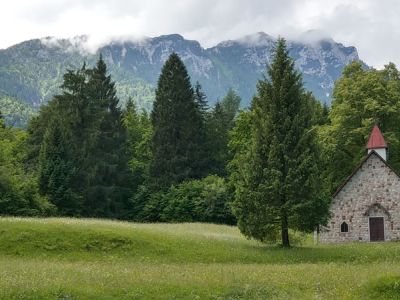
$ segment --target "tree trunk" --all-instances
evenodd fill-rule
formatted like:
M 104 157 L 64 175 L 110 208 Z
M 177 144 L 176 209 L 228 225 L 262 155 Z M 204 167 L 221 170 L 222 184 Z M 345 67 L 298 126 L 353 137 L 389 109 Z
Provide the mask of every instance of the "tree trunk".
M 288 248 L 290 247 L 289 239 L 288 226 L 288 221 L 287 216 L 285 212 L 282 213 L 281 224 L 281 231 L 282 245 L 283 247 Z

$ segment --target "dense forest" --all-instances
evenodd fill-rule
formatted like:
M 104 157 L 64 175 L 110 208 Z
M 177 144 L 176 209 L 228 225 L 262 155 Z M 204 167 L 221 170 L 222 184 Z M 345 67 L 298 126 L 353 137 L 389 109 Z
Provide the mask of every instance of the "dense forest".
M 304 89 L 301 74 L 295 70 L 293 61 L 289 56 L 285 40 L 279 39 L 273 58 L 263 78 L 259 80 L 250 108 L 240 110 L 240 98 L 234 90 L 228 90 L 225 97 L 210 108 L 200 83 L 192 84 L 185 66 L 179 56 L 173 53 L 162 68 L 157 84 L 155 101 L 151 113 L 137 108 L 133 99 L 124 106 L 120 106 L 115 84 L 101 55 L 93 67 L 83 64 L 81 68 L 64 73 L 61 91 L 33 117 L 29 109 L 25 114 L 30 120 L 27 130 L 5 125 L 5 119 L 0 116 L 0 215 L 98 217 L 147 222 L 206 222 L 236 224 L 245 235 L 262 241 L 281 240 L 284 245 L 289 246 L 289 229 L 309 232 L 327 221 L 330 196 L 365 154 L 366 139 L 373 124 L 379 124 L 390 145 L 389 161 L 396 170 L 400 170 L 400 75 L 395 65 L 389 63 L 383 70 L 367 69 L 359 62 L 350 63 L 335 84 L 331 109 L 324 106 Z

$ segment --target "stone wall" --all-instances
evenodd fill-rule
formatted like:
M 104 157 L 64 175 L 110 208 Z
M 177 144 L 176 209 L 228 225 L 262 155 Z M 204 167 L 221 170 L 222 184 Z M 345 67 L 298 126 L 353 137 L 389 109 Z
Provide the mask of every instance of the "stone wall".
M 384 217 L 384 224 L 385 240 L 400 240 L 400 179 L 385 163 L 376 153 L 372 153 L 354 175 L 334 198 L 332 202 L 331 210 L 332 216 L 326 227 L 322 228 L 319 239 L 322 243 L 357 241 L 366 242 L 370 242 L 369 227 L 369 217 Z M 348 232 L 341 232 L 341 225 L 345 221 L 348 225 Z

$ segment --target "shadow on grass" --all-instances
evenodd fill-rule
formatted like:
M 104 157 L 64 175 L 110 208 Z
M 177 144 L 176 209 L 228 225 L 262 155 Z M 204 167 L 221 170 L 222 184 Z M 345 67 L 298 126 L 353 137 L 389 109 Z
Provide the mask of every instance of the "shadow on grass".
M 255 262 L 282 263 L 287 264 L 310 263 L 343 263 L 360 264 L 378 262 L 398 262 L 398 258 L 400 253 L 400 243 L 396 242 L 387 242 L 385 243 L 359 243 L 335 244 L 308 246 L 295 246 L 290 248 L 286 248 L 276 245 L 247 246 L 248 250 L 258 254 L 252 256 L 258 258 Z

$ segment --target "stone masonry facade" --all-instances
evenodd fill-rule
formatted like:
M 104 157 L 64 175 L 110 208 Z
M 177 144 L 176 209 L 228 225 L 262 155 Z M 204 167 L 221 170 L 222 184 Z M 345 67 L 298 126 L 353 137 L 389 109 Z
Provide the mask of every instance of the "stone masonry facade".
M 385 162 L 376 152 L 371 152 L 356 171 L 334 197 L 331 206 L 331 218 L 326 227 L 322 228 L 320 234 L 319 241 L 325 243 L 350 242 L 352 241 L 369 242 L 370 238 L 369 217 L 383 217 L 384 229 L 384 241 L 396 240 L 400 240 L 400 178 Z M 344 222 L 348 225 L 348 232 L 342 232 L 341 227 Z

